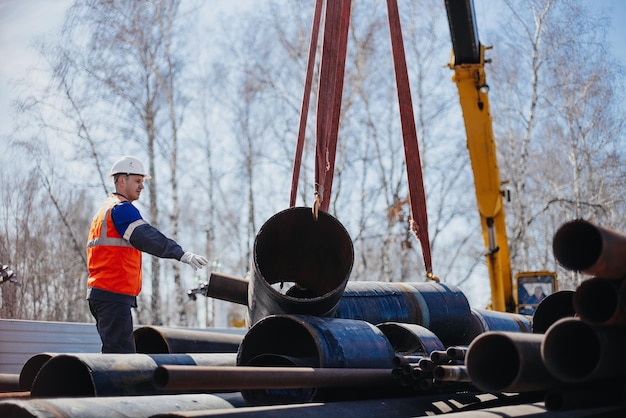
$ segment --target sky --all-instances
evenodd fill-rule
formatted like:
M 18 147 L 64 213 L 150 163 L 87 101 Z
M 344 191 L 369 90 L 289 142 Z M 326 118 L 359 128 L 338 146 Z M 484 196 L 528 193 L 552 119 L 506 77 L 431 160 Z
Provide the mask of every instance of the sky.
M 62 23 L 64 11 L 70 6 L 73 0 L 0 0 L 0 137 L 10 132 L 10 104 L 15 96 L 15 89 L 10 86 L 11 81 L 24 75 L 29 69 L 37 64 L 38 56 L 32 47 L 32 42 L 39 36 L 59 28 Z M 610 10 L 614 20 L 609 36 L 610 49 L 626 68 L 626 27 L 623 23 L 626 19 L 626 0 L 585 0 L 595 7 Z M 485 21 L 490 2 L 498 0 L 474 0 L 478 24 Z M 215 9 L 241 6 L 251 3 L 247 0 L 211 0 L 215 5 Z

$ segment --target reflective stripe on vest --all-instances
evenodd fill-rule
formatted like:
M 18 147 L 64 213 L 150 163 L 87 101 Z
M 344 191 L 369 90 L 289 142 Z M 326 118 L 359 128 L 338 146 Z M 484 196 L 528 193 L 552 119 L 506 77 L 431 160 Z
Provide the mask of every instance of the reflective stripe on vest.
M 141 261 L 142 253 L 131 245 L 129 241 L 121 237 L 114 226 L 111 213 L 112 208 L 126 201 L 114 195 L 107 199 L 93 220 L 90 231 L 87 246 L 87 256 L 89 272 L 88 286 L 113 292 L 135 296 L 139 295 L 142 280 L 141 269 Z M 136 227 L 147 222 L 141 219 L 132 223 L 124 235 L 130 237 Z

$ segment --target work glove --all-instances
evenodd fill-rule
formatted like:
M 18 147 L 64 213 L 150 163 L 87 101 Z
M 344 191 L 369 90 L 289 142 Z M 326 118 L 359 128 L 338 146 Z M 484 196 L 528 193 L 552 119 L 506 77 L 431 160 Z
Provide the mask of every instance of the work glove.
M 208 264 L 208 260 L 204 257 L 195 254 L 190 252 L 185 252 L 181 258 L 180 261 L 187 264 L 191 266 L 196 270 L 200 269 Z

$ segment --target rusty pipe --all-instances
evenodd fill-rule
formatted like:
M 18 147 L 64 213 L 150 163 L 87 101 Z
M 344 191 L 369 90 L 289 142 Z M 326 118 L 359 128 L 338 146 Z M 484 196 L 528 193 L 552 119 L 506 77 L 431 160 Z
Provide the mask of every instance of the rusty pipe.
M 52 357 L 41 367 L 32 384 L 31 391 L 31 397 L 69 397 L 76 396 L 89 397 L 163 394 L 152 384 L 152 374 L 158 366 L 167 364 L 204 366 L 213 365 L 234 366 L 236 362 L 236 353 L 219 353 L 161 354 L 112 354 L 90 353 L 77 353 L 75 354 L 59 354 Z
M 186 366 L 164 365 L 157 368 L 154 373 L 153 379 L 156 386 L 169 392 L 191 390 L 223 390 L 264 389 L 311 388 L 328 387 L 359 386 L 385 385 L 393 382 L 391 370 L 385 369 L 364 369 L 295 367 L 222 366 Z
M 563 224 L 557 231 L 553 238 L 553 252 L 558 262 L 566 269 L 580 272 L 594 276 L 609 279 L 616 279 L 626 277 L 626 235 L 611 229 L 603 227 L 582 219 L 578 219 Z
M 468 346 L 451 346 L 446 349 L 447 354 L 449 358 L 455 361 L 465 361 L 466 354 L 468 349 Z
M 489 331 L 477 337 L 469 346 L 465 361 L 466 366 L 473 385 L 482 390 L 490 392 L 527 392 L 544 390 L 558 387 L 561 383 L 551 375 L 541 359 L 541 346 L 544 336 L 540 334 L 507 332 L 501 331 Z
M 242 334 L 166 327 L 158 326 L 145 326 L 135 329 L 133 333 L 136 345 L 137 353 L 152 354 L 193 353 L 236 353 L 243 338 Z
M 594 380 L 622 376 L 626 373 L 626 359 L 623 349 L 626 344 L 626 333 L 623 326 L 602 326 L 588 323 L 577 318 L 564 318 L 552 325 L 545 334 L 541 349 L 544 362 L 551 373 L 563 381 L 571 383 L 577 383 Z
M 269 315 L 288 313 L 322 316 L 332 316 L 336 310 L 350 275 L 354 259 L 354 251 L 352 241 L 347 231 L 339 221 L 327 213 L 320 211 L 316 220 L 312 217 L 311 209 L 304 207 L 291 207 L 276 214 L 267 220 L 255 237 L 251 262 L 251 279 L 248 286 L 248 324 L 251 326 Z
M 553 324 L 557 321 L 563 318 L 574 317 L 576 313 L 573 305 L 574 291 L 568 290 L 561 291 L 558 291 L 547 296 L 538 306 L 533 316 L 532 325 L 532 333 L 544 334 L 549 328 Z
M 582 282 L 577 288 L 573 296 L 573 305 L 576 313 L 582 320 L 593 324 L 604 325 L 626 324 L 626 311 L 622 306 L 620 302 L 620 288 L 626 281 L 622 280 L 598 278 L 592 278 Z

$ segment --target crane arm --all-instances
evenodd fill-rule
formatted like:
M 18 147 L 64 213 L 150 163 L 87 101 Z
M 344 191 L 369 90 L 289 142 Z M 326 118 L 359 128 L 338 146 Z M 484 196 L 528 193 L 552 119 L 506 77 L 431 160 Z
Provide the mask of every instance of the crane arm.
M 486 260 L 489 272 L 492 298 L 492 310 L 513 312 L 515 309 L 509 253 L 502 194 L 488 95 L 489 88 L 486 82 L 484 52 L 486 48 L 479 42 L 475 21 L 473 0 L 445 0 L 453 48 L 453 56 L 449 66 L 454 70 L 453 80 L 457 85 L 466 131 L 468 148 L 474 179 L 476 196 L 485 245 L 487 247 Z

